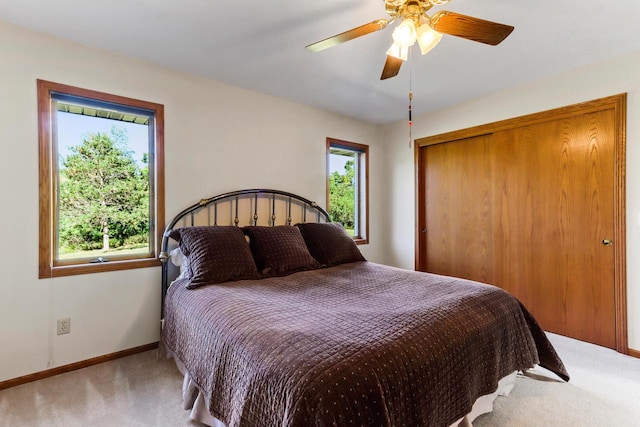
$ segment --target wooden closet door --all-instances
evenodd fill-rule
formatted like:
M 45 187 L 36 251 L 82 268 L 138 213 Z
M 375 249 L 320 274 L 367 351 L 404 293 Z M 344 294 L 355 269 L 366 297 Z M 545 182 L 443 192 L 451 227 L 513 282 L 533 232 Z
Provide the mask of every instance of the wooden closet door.
M 614 179 L 616 115 L 613 109 L 592 110 L 583 114 L 568 114 L 499 127 L 493 133 L 453 140 L 444 135 L 437 143 L 421 146 L 418 151 L 418 269 L 434 273 L 466 278 L 500 286 L 521 300 L 545 330 L 601 345 L 626 350 L 626 325 L 616 329 L 617 319 L 627 319 L 616 312 L 615 241 L 610 246 L 602 243 L 614 240 Z M 622 344 L 617 348 L 616 335 Z
M 609 110 L 494 133 L 492 142 L 494 155 L 493 177 L 494 187 L 494 284 L 507 290 L 520 299 L 546 330 L 612 348 L 616 348 L 614 273 L 614 248 L 602 242 L 613 239 L 614 225 L 614 113 Z
M 423 148 L 422 159 L 426 191 L 426 224 L 422 224 L 426 239 L 426 261 L 422 264 L 424 270 L 438 274 L 449 275 L 489 283 L 493 282 L 492 189 L 492 159 L 490 141 L 490 136 L 486 135 L 443 144 L 434 145 Z

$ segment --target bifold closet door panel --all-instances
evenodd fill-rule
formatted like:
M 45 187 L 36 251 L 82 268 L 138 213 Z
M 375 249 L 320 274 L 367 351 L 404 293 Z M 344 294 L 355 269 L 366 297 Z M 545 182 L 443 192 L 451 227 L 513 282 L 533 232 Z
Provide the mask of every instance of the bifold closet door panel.
M 426 240 L 426 257 L 422 261 L 425 270 L 437 274 L 450 275 L 488 283 L 493 282 L 493 238 L 492 154 L 489 134 L 459 141 L 433 145 L 421 148 L 426 192 L 425 218 L 422 219 L 424 236 Z
M 492 170 L 494 197 L 494 284 L 511 292 L 527 306 L 545 330 L 613 348 L 615 343 L 614 250 L 606 241 L 612 239 L 614 227 L 614 116 L 611 109 L 494 133 L 492 139 L 494 157 Z

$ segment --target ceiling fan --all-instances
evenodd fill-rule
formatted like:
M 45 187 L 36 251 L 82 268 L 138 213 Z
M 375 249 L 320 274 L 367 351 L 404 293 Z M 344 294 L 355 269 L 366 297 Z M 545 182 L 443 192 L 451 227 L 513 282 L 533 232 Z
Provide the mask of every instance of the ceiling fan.
M 451 0 L 384 0 L 386 12 L 392 19 L 379 19 L 306 46 L 309 51 L 317 52 L 339 44 L 383 29 L 396 21 L 400 21 L 399 25 L 395 28 L 392 35 L 393 43 L 391 47 L 387 52 L 387 56 L 380 80 L 388 79 L 397 75 L 403 62 L 407 60 L 409 48 L 417 41 L 423 55 L 427 53 L 437 45 L 443 34 L 451 35 L 491 45 L 496 45 L 500 43 L 513 31 L 514 27 L 448 11 L 440 11 L 430 17 L 427 13 L 432 7 L 446 4 Z

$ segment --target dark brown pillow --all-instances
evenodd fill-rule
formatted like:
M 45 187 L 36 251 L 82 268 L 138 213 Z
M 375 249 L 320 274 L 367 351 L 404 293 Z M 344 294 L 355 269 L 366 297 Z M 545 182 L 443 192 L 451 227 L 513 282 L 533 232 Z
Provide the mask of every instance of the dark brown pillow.
M 190 278 L 187 288 L 192 289 L 205 284 L 218 283 L 235 280 L 258 278 L 258 273 L 248 244 L 241 229 L 234 226 L 196 226 L 176 229 L 170 233 L 170 237 L 177 241 L 183 254 L 189 258 Z
M 327 266 L 333 266 L 345 263 L 360 261 L 366 261 L 351 236 L 349 236 L 343 226 L 339 223 L 335 222 L 329 223 L 312 223 L 296 224 L 300 231 L 312 256 L 319 262 Z
M 299 271 L 319 268 L 320 264 L 312 257 L 298 228 L 293 226 L 248 226 L 243 228 L 244 233 L 249 237 L 249 244 L 257 267 L 262 276 L 280 276 Z

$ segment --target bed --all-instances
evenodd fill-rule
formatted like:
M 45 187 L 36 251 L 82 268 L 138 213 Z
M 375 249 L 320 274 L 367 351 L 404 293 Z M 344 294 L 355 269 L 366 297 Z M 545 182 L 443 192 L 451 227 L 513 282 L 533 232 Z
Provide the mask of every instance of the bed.
M 200 201 L 181 212 L 168 224 L 162 246 L 163 272 L 163 310 L 162 349 L 174 358 L 184 377 L 182 406 L 192 410 L 191 417 L 210 426 L 436 426 L 469 425 L 477 415 L 489 411 L 496 395 L 508 393 L 517 373 L 540 365 L 567 382 L 570 375 L 536 321 L 514 297 L 496 287 L 462 279 L 400 269 L 367 261 L 341 225 L 331 222 L 328 214 L 319 205 L 295 194 L 274 190 L 253 189 L 227 193 Z M 182 267 L 172 274 L 170 258 Z

